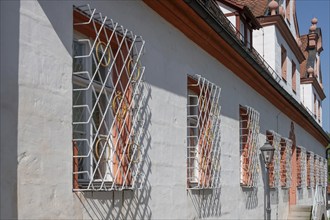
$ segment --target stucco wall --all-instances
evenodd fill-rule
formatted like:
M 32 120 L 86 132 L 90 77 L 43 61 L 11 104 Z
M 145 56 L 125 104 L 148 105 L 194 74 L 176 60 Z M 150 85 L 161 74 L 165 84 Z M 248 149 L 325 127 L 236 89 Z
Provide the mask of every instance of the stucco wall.
M 72 4 L 63 1 L 59 7 L 57 2 L 43 1 L 21 1 L 19 30 L 20 31 L 19 46 L 20 50 L 19 59 L 19 100 L 18 125 L 18 218 L 42 219 L 51 218 L 82 218 L 81 210 L 74 208 L 76 197 L 68 186 L 72 185 L 72 166 L 71 135 L 72 131 L 71 127 L 72 115 L 71 111 L 72 99 L 71 83 L 72 61 L 71 55 L 72 35 Z
M 301 87 L 301 95 L 302 99 L 301 101 L 303 104 L 309 111 L 313 116 L 314 118 L 314 113 L 317 117 L 318 111 L 318 105 L 315 113 L 314 109 L 314 93 L 316 96 L 316 100 L 320 100 L 320 99 L 317 92 L 313 86 L 311 85 L 313 84 L 302 84 Z M 321 104 L 321 108 L 320 109 L 321 115 L 321 119 L 320 123 L 317 119 L 316 121 L 322 126 L 322 102 Z
M 296 57 L 283 37 L 277 27 L 275 27 L 275 32 L 276 34 L 274 35 L 275 39 L 275 50 L 276 56 L 275 54 L 276 63 L 275 70 L 280 73 L 281 73 L 281 45 L 286 49 L 287 55 L 286 61 L 287 63 L 287 79 L 285 83 L 282 79 L 281 84 L 284 88 L 285 88 L 287 92 L 299 102 L 300 102 L 300 65 Z M 296 93 L 293 92 L 292 85 L 292 63 L 293 61 L 296 65 Z
M 239 105 L 249 105 L 261 113 L 260 146 L 264 143 L 266 129 L 274 130 L 285 137 L 289 135 L 291 120 L 222 65 L 192 42 L 142 2 L 138 1 L 93 1 L 92 6 L 137 34 L 142 35 L 146 43 L 145 54 L 142 59 L 142 64 L 146 67 L 145 80 L 147 84 L 149 117 L 147 132 L 149 136 L 148 155 L 144 158 L 147 162 L 143 172 L 147 173 L 144 189 L 135 191 L 72 193 L 72 128 L 71 123 L 72 89 L 71 80 L 72 62 L 71 51 L 73 31 L 72 26 L 72 2 L 22 1 L 21 5 L 20 36 L 19 89 L 18 146 L 18 218 L 62 218 L 93 219 L 114 218 L 137 219 L 142 218 L 165 219 L 192 219 L 202 217 L 212 217 L 226 219 L 262 219 L 264 215 L 264 201 L 263 175 L 261 171 L 257 189 L 253 190 L 243 190 L 239 184 Z M 221 134 L 221 191 L 186 191 L 186 102 L 187 74 L 200 74 L 222 87 L 221 101 L 222 111 Z M 288 200 L 287 191 L 281 190 L 272 193 L 272 218 L 283 219 L 288 211 Z M 297 143 L 324 156 L 324 148 L 312 136 L 295 124 Z M 299 199 L 299 203 L 309 203 L 313 201 L 304 194 Z M 76 2 L 76 6 L 87 2 Z
M 267 26 L 262 28 L 258 30 L 253 30 L 253 46 L 266 61 L 275 71 L 282 80 L 281 59 L 281 45 L 283 45 L 287 52 L 287 81 L 281 80 L 280 85 L 293 97 L 300 103 L 300 65 L 297 59 L 286 42 L 283 38 L 279 30 L 275 25 L 270 25 L 272 26 Z M 292 87 L 292 60 L 296 65 L 296 93 L 293 92 Z
M 1 193 L 0 210 L 0 219 L 6 219 L 17 218 L 17 131 L 18 99 L 18 63 L 19 49 L 18 45 L 19 31 L 19 14 L 20 2 L 16 1 L 12 2 L 8 1 L 0 1 L 0 21 L 1 35 L 0 48 L 1 52 L 0 77 L 0 94 L 1 106 L 0 110 L 1 134 L 0 138 L 1 142 L 0 146 L 1 149 L 0 154 L 1 180 L 0 189 Z

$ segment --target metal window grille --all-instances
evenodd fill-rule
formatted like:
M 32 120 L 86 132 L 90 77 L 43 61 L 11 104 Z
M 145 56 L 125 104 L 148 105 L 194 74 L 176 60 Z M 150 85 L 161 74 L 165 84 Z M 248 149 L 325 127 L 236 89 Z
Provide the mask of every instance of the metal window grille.
M 315 186 L 320 185 L 320 157 L 319 155 L 315 155 L 314 158 L 314 178 Z
M 324 184 L 324 161 L 322 157 L 320 157 L 320 185 L 323 186 Z
M 306 177 L 306 149 L 302 147 L 297 147 L 297 187 L 303 187 L 305 185 Z
M 252 108 L 248 106 L 241 106 L 240 109 L 240 155 L 241 159 L 240 180 L 241 186 L 248 187 L 255 187 L 257 183 L 259 172 L 258 147 L 258 138 L 260 129 L 259 124 L 260 115 L 257 111 Z
M 220 98 L 221 88 L 199 75 L 192 76 L 188 76 L 187 119 L 187 189 L 207 189 L 220 188 L 220 140 L 221 136 L 220 129 Z
M 292 142 L 291 140 L 286 138 L 282 138 L 281 145 L 281 184 L 282 188 L 289 188 L 291 185 L 291 166 L 292 148 Z
M 314 153 L 309 151 L 307 153 L 307 187 L 310 188 L 315 187 L 314 176 Z
M 275 132 L 271 130 L 272 131 L 267 131 L 266 134 L 267 139 L 271 145 L 275 148 L 274 155 L 273 159 L 269 166 L 269 186 L 272 188 L 277 188 L 279 184 L 280 176 L 280 171 L 281 151 L 281 136 Z
M 144 85 L 142 80 L 145 68 L 142 66 L 141 59 L 145 42 L 142 38 L 100 13 L 88 5 L 74 7 L 74 30 L 81 35 L 78 39 L 74 39 L 73 58 L 73 191 L 80 191 L 102 191 L 132 189 L 141 187 L 143 176 L 141 169 L 142 155 L 144 154 L 143 139 L 144 123 L 142 110 L 145 106 L 143 89 Z
M 328 186 L 327 185 L 327 165 L 328 167 L 327 160 L 324 158 L 322 158 L 322 175 L 321 182 L 322 180 L 321 185 L 324 187 Z

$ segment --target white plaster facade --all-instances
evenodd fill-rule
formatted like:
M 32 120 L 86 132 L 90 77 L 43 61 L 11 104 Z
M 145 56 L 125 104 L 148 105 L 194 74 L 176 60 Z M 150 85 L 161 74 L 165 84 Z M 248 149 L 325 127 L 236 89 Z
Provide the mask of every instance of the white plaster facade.
M 280 81 L 280 85 L 293 97 L 300 103 L 300 73 L 299 62 L 287 43 L 278 29 L 275 25 L 270 25 L 272 26 L 267 26 L 262 28 L 258 30 L 253 30 L 253 46 L 263 57 L 266 61 L 275 71 L 281 80 Z M 281 46 L 285 47 L 287 54 L 286 60 L 287 72 L 287 76 L 286 81 L 283 80 L 281 74 L 282 70 L 281 63 Z M 292 62 L 296 63 L 296 91 L 294 92 L 292 88 Z
M 142 59 L 146 68 L 145 75 L 149 96 L 147 107 L 150 111 L 148 128 L 149 142 L 145 166 L 146 182 L 142 190 L 124 191 L 72 193 L 72 51 L 73 29 L 72 13 L 73 5 L 87 4 L 85 1 L 64 1 L 60 3 L 49 1 L 20 1 L 18 5 L 11 5 L 19 18 L 19 31 L 5 40 L 9 43 L 14 37 L 18 39 L 17 51 L 11 51 L 18 54 L 18 67 L 16 80 L 11 78 L 9 69 L 0 69 L 7 74 L 1 76 L 1 88 L 12 79 L 17 86 L 15 91 L 8 90 L 10 97 L 18 91 L 16 103 L 5 99 L 9 110 L 3 113 L 3 100 L 1 96 L 1 114 L 5 119 L 13 110 L 17 112 L 17 125 L 13 124 L 11 138 L 7 139 L 1 138 L 1 169 L 4 163 L 17 162 L 17 184 L 13 178 L 12 186 L 8 186 L 8 181 L 1 177 L 1 191 L 14 187 L 6 196 L 17 198 L 12 203 L 18 207 L 9 210 L 1 194 L 1 217 L 16 216 L 20 219 L 106 219 L 194 219 L 207 217 L 219 219 L 262 219 L 264 215 L 264 173 L 261 172 L 256 188 L 252 190 L 244 190 L 240 185 L 239 118 L 239 105 L 249 105 L 261 114 L 259 147 L 264 143 L 266 130 L 273 130 L 285 137 L 289 136 L 291 120 L 265 98 L 231 72 L 215 59 L 200 48 L 141 1 L 91 1 L 90 5 L 136 33 L 142 35 L 146 43 L 145 54 Z M 222 87 L 221 102 L 221 191 L 187 191 L 186 182 L 187 86 L 187 74 L 199 74 Z M 289 210 L 288 191 L 280 188 L 272 193 L 272 219 L 285 219 Z M 324 145 L 294 122 L 297 144 L 325 157 Z M 297 195 L 297 204 L 311 204 L 313 191 L 303 187 Z M 278 34 L 274 34 L 272 49 L 285 43 Z M 16 156 L 6 157 L 9 145 L 18 150 Z M 1 119 L 1 135 L 6 135 L 4 123 Z M 1 28 L 8 28 L 12 23 L 1 23 Z M 9 15 L 11 11 L 3 10 L 1 17 Z M 295 60 L 288 47 L 288 58 Z M 5 61 L 5 56 L 1 56 L 1 63 Z M 274 68 L 278 69 L 278 63 L 274 62 Z M 299 91 L 294 98 L 299 99 Z M 8 5 L 1 3 L 7 9 Z
M 225 15 L 228 14 L 227 19 L 228 17 L 228 19 L 234 27 L 235 25 L 236 27 L 236 15 L 232 14 L 234 15 L 228 15 L 235 12 L 235 10 L 220 2 L 218 2 L 219 7 L 221 10 Z

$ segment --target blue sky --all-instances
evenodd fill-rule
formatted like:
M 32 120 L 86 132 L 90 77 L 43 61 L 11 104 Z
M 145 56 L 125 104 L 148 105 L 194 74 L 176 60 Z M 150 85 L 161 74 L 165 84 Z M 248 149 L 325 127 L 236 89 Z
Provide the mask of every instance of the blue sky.
M 330 132 L 330 111 L 329 113 L 330 106 L 330 79 L 329 75 L 330 47 L 330 36 L 329 30 L 330 28 L 330 19 L 329 15 L 330 11 L 330 0 L 296 0 L 296 11 L 298 20 L 300 36 L 301 35 L 307 34 L 311 23 L 311 19 L 315 16 L 318 20 L 317 26 L 321 28 L 322 32 L 323 51 L 321 54 L 321 68 L 326 97 L 322 104 L 323 112 L 323 126 L 324 130 Z

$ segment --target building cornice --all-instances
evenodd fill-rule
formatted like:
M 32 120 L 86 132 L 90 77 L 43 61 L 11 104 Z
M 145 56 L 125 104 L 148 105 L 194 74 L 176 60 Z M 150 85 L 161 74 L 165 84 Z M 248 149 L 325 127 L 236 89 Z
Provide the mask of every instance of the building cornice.
M 215 58 L 266 99 L 285 114 L 293 121 L 298 124 L 320 142 L 324 147 L 330 143 L 330 139 L 320 125 L 319 126 L 303 106 L 298 103 L 290 94 L 283 89 L 275 79 L 271 76 L 262 63 L 257 62 L 250 54 L 247 49 L 242 47 L 226 28 L 210 13 L 200 1 L 184 0 L 186 1 L 167 1 L 143 0 L 146 4 L 166 20 L 173 25 L 190 39 Z
M 315 77 L 311 77 L 307 78 L 301 78 L 301 84 L 312 84 L 313 88 L 314 87 L 318 94 L 321 100 L 323 100 L 327 97 L 326 96 L 322 88 L 319 83 Z
M 275 25 L 280 32 L 283 37 L 288 44 L 290 48 L 298 59 L 299 63 L 302 63 L 305 59 L 304 55 L 297 43 L 297 42 L 294 37 L 293 37 L 289 28 L 285 22 L 285 21 L 281 15 L 271 15 L 273 16 L 268 16 L 258 17 L 259 23 L 260 21 L 261 26 L 266 27 L 266 26 Z

